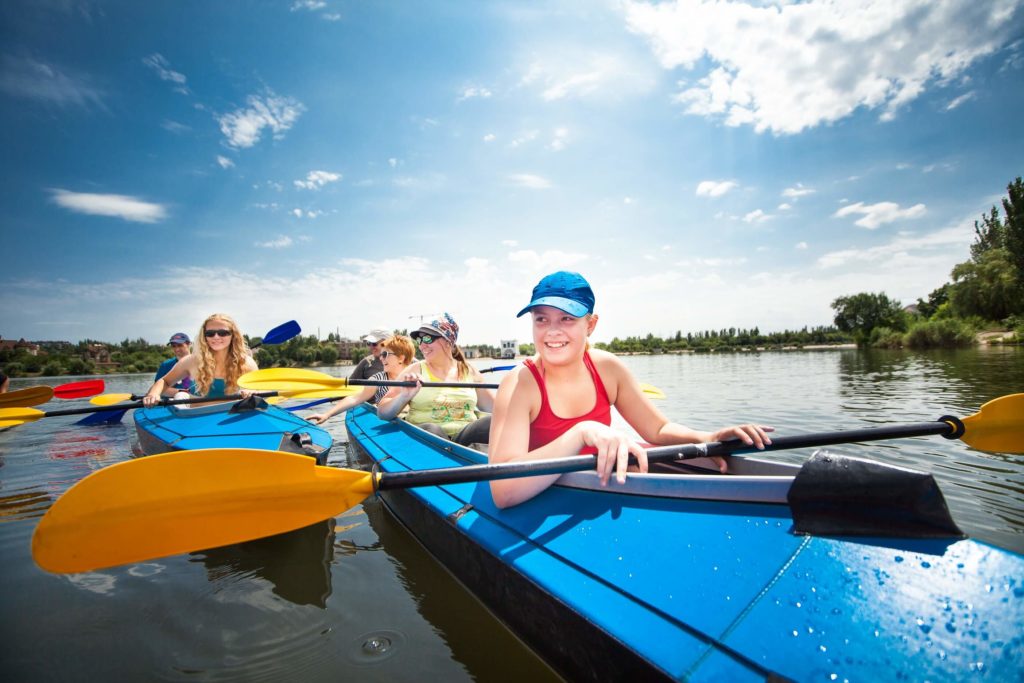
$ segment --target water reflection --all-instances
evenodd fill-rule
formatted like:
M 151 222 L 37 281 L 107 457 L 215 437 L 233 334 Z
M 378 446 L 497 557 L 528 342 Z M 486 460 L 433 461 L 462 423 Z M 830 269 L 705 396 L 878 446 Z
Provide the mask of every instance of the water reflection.
M 270 582 L 274 594 L 297 605 L 309 605 L 325 609 L 332 590 L 330 567 L 334 549 L 334 519 L 328 519 L 297 530 L 248 542 L 221 547 L 190 554 L 205 565 L 208 579 L 212 583 L 227 581 L 239 576 L 255 576 Z
M 444 635 L 455 659 L 463 664 L 481 680 L 537 681 L 562 680 L 538 658 L 524 655 L 522 644 L 484 609 L 390 514 L 378 499 L 369 499 L 363 505 L 371 527 L 397 566 L 397 570 L 407 590 L 415 598 L 419 613 Z

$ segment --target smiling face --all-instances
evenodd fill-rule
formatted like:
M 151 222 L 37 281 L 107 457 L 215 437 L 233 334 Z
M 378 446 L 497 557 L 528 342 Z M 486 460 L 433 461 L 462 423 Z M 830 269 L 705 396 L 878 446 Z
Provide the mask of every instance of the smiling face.
M 573 360 L 581 356 L 586 348 L 587 339 L 596 326 L 597 316 L 593 314 L 579 318 L 573 316 L 557 308 L 546 306 L 536 306 L 531 311 L 533 322 L 533 340 L 538 353 L 545 362 L 556 364 Z
M 227 350 L 232 343 L 232 339 L 235 333 L 234 327 L 230 322 L 217 318 L 211 318 L 205 323 L 203 332 L 205 341 L 210 350 L 215 352 Z
M 175 356 L 180 359 L 188 355 L 191 351 L 189 343 L 171 343 L 172 350 Z

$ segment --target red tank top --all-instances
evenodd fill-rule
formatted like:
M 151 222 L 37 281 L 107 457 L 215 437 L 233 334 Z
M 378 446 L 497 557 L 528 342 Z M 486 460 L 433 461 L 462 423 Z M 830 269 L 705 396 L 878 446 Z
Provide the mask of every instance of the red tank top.
M 584 352 L 583 361 L 591 376 L 596 390 L 596 399 L 594 407 L 586 413 L 577 417 L 565 418 L 555 415 L 550 406 L 544 380 L 539 370 L 531 360 L 527 359 L 524 364 L 532 373 L 538 385 L 541 395 L 541 405 L 539 413 L 531 423 L 529 445 L 531 451 L 549 443 L 560 436 L 577 423 L 584 421 L 595 421 L 611 426 L 611 405 L 605 388 L 588 352 Z M 597 451 L 592 448 L 586 448 L 581 453 L 593 453 Z

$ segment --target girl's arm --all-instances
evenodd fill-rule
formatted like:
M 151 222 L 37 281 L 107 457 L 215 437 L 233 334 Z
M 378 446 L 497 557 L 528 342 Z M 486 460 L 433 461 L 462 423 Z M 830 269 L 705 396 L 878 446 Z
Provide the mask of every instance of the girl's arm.
M 493 413 L 495 400 L 495 390 L 484 388 L 480 388 L 475 390 L 477 398 L 477 407 L 480 411 Z M 484 383 L 487 381 L 480 372 L 471 367 L 471 380 L 478 383 Z
M 614 391 L 613 405 L 646 442 L 657 445 L 719 441 L 737 439 L 760 450 L 772 443 L 767 433 L 775 430 L 771 427 L 753 424 L 746 424 L 727 427 L 714 432 L 699 431 L 669 420 L 661 412 L 644 394 L 637 380 L 618 358 L 611 356 L 610 360 L 604 358 L 601 376 L 606 385 L 612 384 L 615 390 L 609 389 L 610 398 Z M 714 458 L 722 474 L 728 470 L 724 458 Z
M 142 400 L 144 405 L 148 407 L 152 406 L 158 403 L 162 397 L 162 393 L 166 388 L 171 387 L 191 372 L 195 364 L 195 360 L 194 356 L 190 354 L 176 363 L 167 374 L 153 383 Z
M 389 392 L 387 396 L 379 402 L 377 408 L 378 416 L 384 420 L 390 420 L 397 416 L 418 392 L 420 388 L 419 384 L 421 380 L 419 372 L 420 368 L 419 361 L 409 366 L 398 379 L 404 381 L 414 381 L 418 384 L 413 387 L 400 387 L 398 391 L 393 393 Z
M 309 415 L 305 419 L 314 424 L 321 424 L 334 416 L 369 400 L 376 391 L 377 386 L 364 386 L 359 393 L 344 398 L 329 410 L 323 413 Z

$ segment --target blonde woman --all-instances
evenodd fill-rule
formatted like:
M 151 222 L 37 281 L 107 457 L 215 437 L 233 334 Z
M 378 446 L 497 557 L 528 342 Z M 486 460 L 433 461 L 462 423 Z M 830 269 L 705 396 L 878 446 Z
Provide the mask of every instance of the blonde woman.
M 415 347 L 412 339 L 404 335 L 394 335 L 384 339 L 380 344 L 379 359 L 385 369 L 366 379 L 375 380 L 396 380 L 402 375 L 403 371 L 415 358 Z M 323 413 L 309 415 L 305 418 L 313 424 L 321 424 L 335 415 L 375 398 L 375 402 L 379 403 L 390 394 L 394 395 L 398 393 L 398 387 L 378 386 L 365 386 L 359 393 L 346 397 L 329 410 Z
M 202 324 L 193 352 L 177 362 L 167 374 L 153 383 L 142 402 L 148 407 L 157 404 L 160 400 L 162 391 L 187 376 L 192 377 L 192 391 L 195 396 L 216 397 L 237 393 L 245 395 L 252 392 L 238 390 L 237 381 L 241 375 L 259 368 L 250 354 L 242 334 L 234 320 L 226 314 L 217 313 L 208 317 Z
M 378 403 L 378 415 L 385 420 L 393 419 L 408 405 L 407 421 L 435 434 L 464 445 L 488 442 L 490 417 L 478 419 L 477 411 L 492 412 L 494 403 L 494 391 L 486 388 L 421 387 L 421 382 L 470 382 L 481 383 L 485 381 L 481 373 L 469 365 L 457 343 L 459 327 L 450 314 L 444 313 L 441 317 L 422 326 L 410 335 L 417 342 L 424 359 L 409 366 L 399 379 L 418 382 L 415 387 L 403 387 Z

